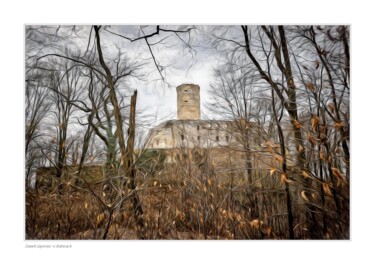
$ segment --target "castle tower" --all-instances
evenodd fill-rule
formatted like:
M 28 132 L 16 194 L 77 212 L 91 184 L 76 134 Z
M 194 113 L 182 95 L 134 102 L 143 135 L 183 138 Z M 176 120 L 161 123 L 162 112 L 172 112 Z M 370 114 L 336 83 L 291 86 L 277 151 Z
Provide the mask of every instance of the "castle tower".
M 179 120 L 200 120 L 200 88 L 198 85 L 190 84 L 182 84 L 176 88 L 177 92 L 177 114 Z

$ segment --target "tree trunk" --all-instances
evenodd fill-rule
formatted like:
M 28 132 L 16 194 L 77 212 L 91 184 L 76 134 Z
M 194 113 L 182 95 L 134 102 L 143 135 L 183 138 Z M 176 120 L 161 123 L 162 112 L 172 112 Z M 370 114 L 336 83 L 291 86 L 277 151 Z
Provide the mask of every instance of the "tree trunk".
M 134 91 L 134 95 L 131 98 L 130 112 L 129 131 L 126 154 L 127 154 L 125 164 L 128 171 L 128 187 L 131 191 L 136 189 L 136 184 L 135 180 L 136 176 L 136 170 L 134 164 L 134 153 L 135 131 L 135 117 L 136 109 L 137 91 Z M 139 239 L 145 239 L 144 223 L 143 216 L 143 211 L 138 194 L 134 192 L 131 198 L 133 205 L 137 227 L 137 231 Z
M 281 154 L 283 158 L 282 168 L 282 172 L 286 177 L 287 172 L 286 155 L 284 137 L 277 113 L 275 107 L 275 103 L 274 92 L 272 89 L 272 105 L 273 115 L 277 126 L 277 130 L 279 138 L 281 150 Z M 295 238 L 293 226 L 294 220 L 292 209 L 291 193 L 288 182 L 285 182 L 285 189 L 287 204 L 288 222 L 289 232 L 289 236 L 290 240 Z
M 117 135 L 118 136 L 119 144 L 121 155 L 121 160 L 120 167 L 123 167 L 124 172 L 128 172 L 126 171 L 129 170 L 129 187 L 132 191 L 136 189 L 135 180 L 135 172 L 133 166 L 128 167 L 133 164 L 132 158 L 134 149 L 135 114 L 136 92 L 132 98 L 131 115 L 129 128 L 129 132 L 134 134 L 131 138 L 130 133 L 128 142 L 131 146 L 127 149 L 125 145 L 125 141 L 124 134 L 122 126 L 122 119 L 118 102 L 114 85 L 113 78 L 109 69 L 104 60 L 100 42 L 100 36 L 99 32 L 100 26 L 94 26 L 96 37 L 96 41 L 99 58 L 99 61 L 106 74 L 105 78 L 106 78 L 110 92 L 110 98 L 115 118 Z M 139 239 L 144 239 L 143 230 L 144 224 L 142 214 L 143 214 L 143 210 L 135 191 L 132 198 L 133 208 L 135 212 L 137 225 L 138 229 L 137 230 Z M 129 153 L 131 150 L 131 159 Z

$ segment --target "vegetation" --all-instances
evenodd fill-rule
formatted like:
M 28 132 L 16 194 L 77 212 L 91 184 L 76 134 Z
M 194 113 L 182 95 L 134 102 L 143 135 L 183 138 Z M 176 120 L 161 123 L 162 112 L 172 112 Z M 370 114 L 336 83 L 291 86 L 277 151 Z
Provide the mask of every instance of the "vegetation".
M 349 239 L 350 221 L 350 39 L 348 26 L 244 26 L 161 27 L 141 27 L 132 35 L 123 35 L 118 27 L 29 26 L 26 30 L 26 119 L 25 136 L 26 166 L 26 239 Z M 165 40 L 174 38 L 173 44 L 194 53 L 194 40 L 215 48 L 218 60 L 215 66 L 215 77 L 210 88 L 210 108 L 222 117 L 236 122 L 236 145 L 225 148 L 183 148 L 163 151 L 147 149 L 147 144 L 138 139 L 137 129 L 148 124 L 137 110 L 137 90 L 131 89 L 130 80 L 148 80 L 152 68 L 154 82 L 168 83 L 164 62 L 158 57 L 159 47 L 166 48 Z M 114 37 L 126 43 L 143 45 L 149 56 L 148 60 L 142 60 L 111 44 Z M 47 184 L 37 185 L 40 181 L 42 168 L 48 168 Z M 102 172 L 88 169 L 90 163 L 101 164 Z

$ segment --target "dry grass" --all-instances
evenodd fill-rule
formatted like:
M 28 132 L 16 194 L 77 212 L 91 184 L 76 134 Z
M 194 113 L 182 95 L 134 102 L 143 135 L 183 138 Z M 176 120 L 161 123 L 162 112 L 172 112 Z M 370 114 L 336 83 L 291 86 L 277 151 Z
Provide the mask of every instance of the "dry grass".
M 244 172 L 220 170 L 207 158 L 203 163 L 199 161 L 186 165 L 184 160 L 152 171 L 140 170 L 137 178 L 138 192 L 143 211 L 144 233 L 146 239 L 289 239 L 289 229 L 285 187 L 281 174 L 262 171 L 254 172 L 254 185 L 250 185 Z M 28 190 L 26 196 L 26 231 L 27 239 L 104 239 L 137 239 L 137 228 L 130 199 L 126 200 L 122 206 L 115 207 L 112 212 L 101 204 L 99 199 L 108 204 L 115 203 L 118 197 L 109 195 L 102 186 L 98 185 L 95 189 L 75 188 L 65 185 L 62 194 L 56 191 L 46 192 Z M 294 181 L 290 185 L 293 204 L 294 230 L 295 238 L 302 239 L 316 238 L 325 239 L 335 239 L 349 238 L 349 202 L 339 197 L 342 212 L 338 213 L 332 191 L 333 183 L 325 183 L 323 193 L 319 193 L 320 183 L 315 183 L 309 191 L 303 190 L 298 182 Z M 313 214 L 315 227 L 306 221 L 307 214 Z M 348 190 L 348 183 L 341 183 L 340 192 Z M 321 200 L 324 195 L 324 204 Z

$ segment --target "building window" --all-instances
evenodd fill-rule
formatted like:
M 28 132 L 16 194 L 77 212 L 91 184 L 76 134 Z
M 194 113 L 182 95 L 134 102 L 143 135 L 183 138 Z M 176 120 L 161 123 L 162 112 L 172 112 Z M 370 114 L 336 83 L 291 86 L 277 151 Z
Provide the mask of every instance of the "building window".
M 229 137 L 230 136 L 226 135 L 226 142 L 229 142 Z
M 197 130 L 199 131 L 200 130 L 200 126 L 198 124 L 197 126 Z
M 185 103 L 189 102 L 187 101 L 189 100 L 184 100 Z
M 201 136 L 197 136 L 198 143 L 199 141 L 200 143 Z
M 186 93 L 189 91 L 186 89 L 183 91 Z
M 216 141 L 219 141 L 219 136 L 217 134 L 216 139 Z
M 182 133 L 181 138 L 182 142 L 184 139 L 184 135 Z

